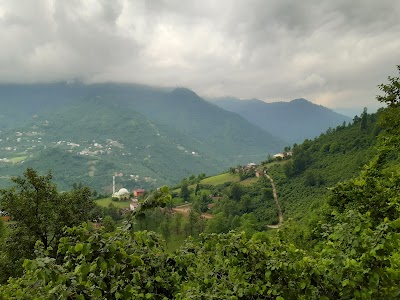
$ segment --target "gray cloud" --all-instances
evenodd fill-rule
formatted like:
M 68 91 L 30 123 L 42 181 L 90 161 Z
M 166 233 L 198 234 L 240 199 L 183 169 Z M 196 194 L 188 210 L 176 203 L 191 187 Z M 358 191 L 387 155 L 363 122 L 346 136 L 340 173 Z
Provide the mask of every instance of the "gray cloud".
M 375 85 L 386 81 L 387 76 L 395 73 L 395 65 L 399 64 L 400 42 L 397 35 L 400 30 L 400 2 L 388 0 L 328 1 L 306 0 L 302 1 L 226 0 L 217 1 L 207 0 L 180 1 L 176 0 L 60 1 L 23 1 L 3 0 L 0 4 L 0 37 L 3 46 L 0 50 L 0 82 L 40 82 L 79 79 L 89 82 L 117 81 L 169 86 L 188 86 L 201 95 L 210 96 L 232 95 L 243 98 L 259 98 L 267 101 L 286 100 L 302 97 L 333 108 L 346 108 L 378 107 L 374 97 L 379 92 Z

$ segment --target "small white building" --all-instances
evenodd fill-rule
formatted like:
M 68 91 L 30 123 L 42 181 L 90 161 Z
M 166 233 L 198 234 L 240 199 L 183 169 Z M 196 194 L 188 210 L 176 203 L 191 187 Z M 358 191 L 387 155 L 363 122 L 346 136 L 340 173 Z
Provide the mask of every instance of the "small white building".
M 247 167 L 250 168 L 254 168 L 258 166 L 257 164 L 252 162 L 252 163 L 247 164 Z
M 136 209 L 139 204 L 138 199 L 134 198 L 130 204 L 130 210 L 133 211 Z
M 273 158 L 280 158 L 282 159 L 287 157 L 292 156 L 292 151 L 287 151 L 289 152 L 284 152 L 278 153 L 274 155 L 273 154 Z
M 128 200 L 130 198 L 130 194 L 128 190 L 124 188 L 122 188 L 117 192 L 113 193 L 112 197 L 115 197 L 120 199 L 121 200 Z

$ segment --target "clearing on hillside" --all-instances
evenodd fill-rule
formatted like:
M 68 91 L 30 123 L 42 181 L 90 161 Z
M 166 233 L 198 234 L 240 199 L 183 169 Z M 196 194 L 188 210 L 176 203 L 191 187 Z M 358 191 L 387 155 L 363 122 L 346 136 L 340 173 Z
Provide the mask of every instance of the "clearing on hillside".
M 114 201 L 110 198 L 112 197 L 107 197 L 109 198 L 98 199 L 100 200 L 95 200 L 95 203 L 100 206 L 104 207 L 108 207 L 110 205 L 108 204 L 113 204 L 115 207 L 120 208 L 129 208 L 131 201 L 127 200 L 128 201 Z
M 226 183 L 227 182 L 236 182 L 240 181 L 239 175 L 238 174 L 224 173 L 222 174 L 221 174 L 207 178 L 204 179 L 199 182 L 202 184 L 217 185 Z

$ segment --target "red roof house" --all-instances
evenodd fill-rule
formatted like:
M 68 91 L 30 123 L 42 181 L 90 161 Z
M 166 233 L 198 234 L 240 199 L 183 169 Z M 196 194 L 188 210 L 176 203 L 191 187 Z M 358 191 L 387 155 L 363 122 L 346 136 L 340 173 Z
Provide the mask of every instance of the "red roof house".
M 137 190 L 133 190 L 134 197 L 139 197 L 145 193 L 145 190 L 143 189 L 135 189 Z

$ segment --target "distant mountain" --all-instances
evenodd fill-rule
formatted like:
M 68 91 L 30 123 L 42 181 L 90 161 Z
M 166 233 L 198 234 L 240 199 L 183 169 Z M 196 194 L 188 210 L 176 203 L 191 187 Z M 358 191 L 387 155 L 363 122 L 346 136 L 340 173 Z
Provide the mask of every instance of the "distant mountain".
M 183 88 L 177 88 L 159 97 L 155 97 L 151 99 L 130 98 L 128 103 L 147 116 L 190 136 L 205 145 L 212 145 L 209 152 L 213 152 L 222 159 L 226 159 L 230 160 L 231 164 L 262 160 L 266 153 L 272 153 L 280 150 L 285 143 L 281 139 L 274 136 L 251 123 L 237 114 L 227 111 L 215 105 L 209 103 L 190 90 Z
M 75 84 L 71 85 L 63 83 L 58 83 L 54 84 L 4 84 L 0 85 L 0 129 L 10 128 L 17 125 L 36 114 L 54 110 L 63 107 L 65 104 L 80 98 L 84 95 L 84 85 Z
M 111 190 L 111 179 L 114 174 L 124 174 L 117 178 L 118 183 L 130 188 L 139 187 L 154 187 L 164 184 L 171 184 L 183 177 L 195 173 L 207 172 L 214 173 L 220 171 L 224 168 L 224 163 L 205 153 L 202 146 L 195 140 L 163 125 L 150 120 L 138 112 L 102 99 L 86 99 L 73 102 L 59 110 L 51 112 L 32 118 L 24 126 L 9 130 L 0 134 L 2 147 L 0 151 L 0 157 L 8 159 L 0 165 L 0 174 L 9 176 L 21 174 L 25 168 L 29 166 L 44 172 L 51 169 L 57 182 L 64 188 L 70 188 L 73 183 L 81 182 L 99 190 Z
M 191 174 L 202 173 L 212 174 L 222 170 L 228 166 L 263 160 L 270 153 L 277 152 L 284 146 L 284 142 L 245 120 L 237 114 L 227 111 L 207 102 L 188 89 L 159 89 L 136 85 L 112 84 L 83 85 L 79 84 L 55 84 L 51 85 L 14 85 L 0 86 L 0 96 L 2 108 L 0 143 L 0 185 L 4 185 L 8 176 L 21 174 L 28 165 L 43 171 L 51 168 L 57 181 L 64 189 L 75 182 L 82 182 L 98 189 L 110 190 L 110 178 L 115 172 L 125 174 L 119 179 L 128 187 L 143 186 L 148 187 L 174 183 L 182 178 Z
M 236 98 L 227 97 L 225 98 L 210 99 L 209 101 L 217 105 L 226 110 L 237 113 L 252 123 L 277 136 L 290 143 L 300 143 L 306 138 L 311 139 L 326 131 L 330 127 L 336 127 L 344 122 L 350 122 L 351 118 L 337 113 L 323 106 L 314 104 L 307 100 L 302 98 L 293 100 L 289 102 L 281 102 L 267 103 L 258 99 L 244 100 L 240 100 Z

